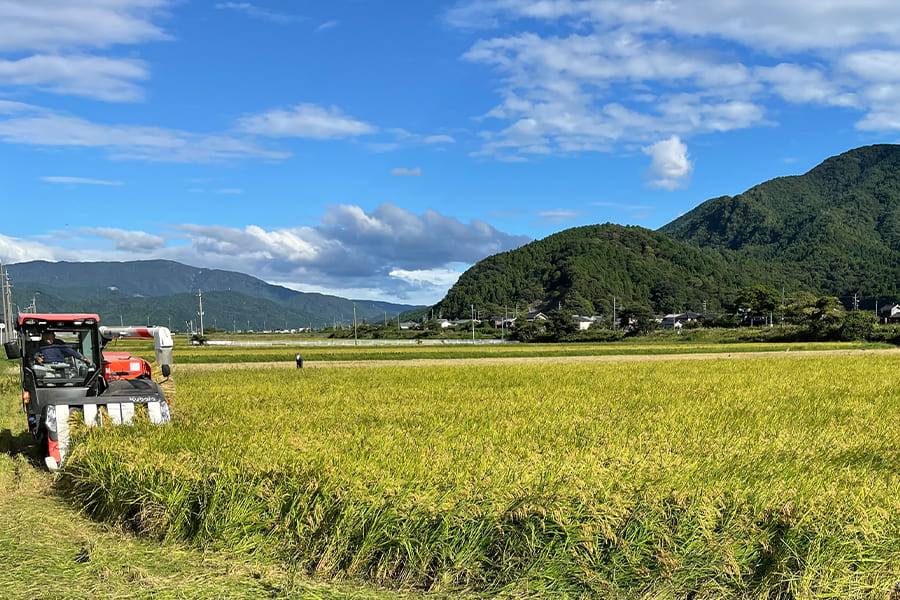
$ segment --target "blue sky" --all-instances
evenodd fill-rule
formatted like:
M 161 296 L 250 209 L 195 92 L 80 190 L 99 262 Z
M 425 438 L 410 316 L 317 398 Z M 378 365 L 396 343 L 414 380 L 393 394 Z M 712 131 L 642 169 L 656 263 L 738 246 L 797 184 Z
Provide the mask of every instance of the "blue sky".
M 730 0 L 467 0 L 448 2 L 253 0 L 0 0 L 0 261 L 168 259 L 196 266 L 236 270 L 304 291 L 422 304 L 438 302 L 462 270 L 482 258 L 570 227 L 610 221 L 656 229 L 711 197 L 736 194 L 773 177 L 803 173 L 831 155 L 871 143 L 895 143 L 900 127 L 900 3 L 895 0 Z

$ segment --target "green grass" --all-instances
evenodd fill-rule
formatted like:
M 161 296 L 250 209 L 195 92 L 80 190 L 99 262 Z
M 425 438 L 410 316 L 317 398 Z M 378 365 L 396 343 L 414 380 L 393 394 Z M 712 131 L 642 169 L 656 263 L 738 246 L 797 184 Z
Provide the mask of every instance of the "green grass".
M 165 427 L 114 428 L 83 433 L 63 478 L 70 498 L 96 518 L 123 524 L 149 536 L 278 561 L 298 571 L 336 580 L 362 579 L 394 588 L 478 593 L 591 595 L 600 597 L 785 598 L 840 597 L 886 598 L 900 580 L 900 388 L 894 356 L 790 358 L 628 364 L 428 367 L 379 369 L 191 372 L 180 376 L 175 422 Z

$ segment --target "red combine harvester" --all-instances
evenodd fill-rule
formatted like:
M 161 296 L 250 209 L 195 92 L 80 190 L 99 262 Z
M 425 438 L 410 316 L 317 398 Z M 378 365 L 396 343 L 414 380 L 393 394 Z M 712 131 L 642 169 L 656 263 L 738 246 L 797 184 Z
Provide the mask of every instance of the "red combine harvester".
M 131 424 L 137 407 L 143 407 L 152 423 L 161 424 L 171 421 L 169 403 L 159 383 L 153 380 L 150 365 L 144 360 L 124 352 L 101 352 L 106 344 L 113 339 L 152 339 L 163 377 L 168 378 L 171 371 L 173 342 L 169 329 L 162 327 L 105 327 L 99 325 L 99 316 L 95 314 L 35 314 L 19 314 L 17 325 L 18 340 L 5 343 L 5 348 L 8 359 L 21 359 L 22 400 L 30 432 L 38 442 L 49 470 L 58 470 L 66 459 L 69 443 L 69 416 L 74 412 L 79 412 L 88 426 L 100 425 L 108 420 L 115 424 Z

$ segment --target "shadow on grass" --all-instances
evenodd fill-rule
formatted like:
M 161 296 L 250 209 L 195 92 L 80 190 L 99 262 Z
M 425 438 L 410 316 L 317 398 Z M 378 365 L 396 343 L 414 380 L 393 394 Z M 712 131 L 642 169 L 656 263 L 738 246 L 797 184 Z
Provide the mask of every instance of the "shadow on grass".
M 38 447 L 37 443 L 28 431 L 20 431 L 14 434 L 10 429 L 3 429 L 0 433 L 0 453 L 4 453 L 14 457 L 21 456 L 34 466 L 42 466 L 42 461 L 39 455 Z

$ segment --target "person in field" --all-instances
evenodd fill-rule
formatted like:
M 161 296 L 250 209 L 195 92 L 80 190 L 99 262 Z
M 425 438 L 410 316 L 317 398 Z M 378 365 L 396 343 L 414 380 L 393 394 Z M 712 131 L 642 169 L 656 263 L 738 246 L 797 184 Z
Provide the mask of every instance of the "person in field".
M 35 362 L 40 365 L 47 363 L 56 363 L 65 362 L 65 356 L 71 356 L 90 364 L 90 359 L 86 357 L 63 342 L 56 339 L 54 331 L 44 331 L 41 338 L 41 342 L 35 356 Z

